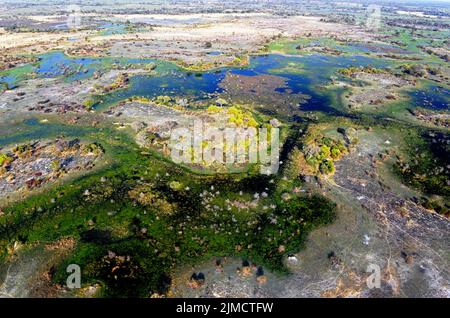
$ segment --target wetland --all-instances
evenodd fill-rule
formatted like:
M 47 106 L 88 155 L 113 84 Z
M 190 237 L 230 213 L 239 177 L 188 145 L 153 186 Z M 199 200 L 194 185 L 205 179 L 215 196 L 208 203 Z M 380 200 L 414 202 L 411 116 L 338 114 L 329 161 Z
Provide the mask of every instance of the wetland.
M 448 63 L 450 13 L 447 6 L 429 8 L 444 18 L 437 24 L 429 16 L 414 16 L 418 27 L 398 23 L 403 17 L 386 7 L 384 23 L 375 30 L 368 29 L 363 22 L 365 7 L 349 7 L 344 10 L 357 20 L 335 16 L 333 8 L 344 4 L 331 2 L 321 5 L 308 2 L 306 16 L 290 3 L 268 9 L 231 0 L 221 3 L 235 13 L 224 13 L 217 2 L 212 3 L 220 13 L 205 12 L 195 3 L 189 12 L 182 11 L 186 4 L 180 0 L 167 5 L 178 13 L 168 16 L 169 8 L 117 2 L 110 12 L 105 5 L 82 7 L 80 27 L 65 28 L 65 14 L 45 14 L 46 5 L 64 9 L 63 4 L 20 5 L 10 1 L 5 6 L 17 16 L 0 15 L 0 259 L 0 297 L 449 297 L 450 190 L 449 79 L 450 67 Z M 260 174 L 260 164 L 244 161 L 239 164 L 174 163 L 170 133 L 200 120 L 219 127 L 279 129 L 280 142 L 279 169 L 275 174 Z M 81 289 L 67 288 L 67 268 L 71 263 L 81 266 Z M 381 287 L 374 290 L 365 285 L 370 263 L 381 267 Z

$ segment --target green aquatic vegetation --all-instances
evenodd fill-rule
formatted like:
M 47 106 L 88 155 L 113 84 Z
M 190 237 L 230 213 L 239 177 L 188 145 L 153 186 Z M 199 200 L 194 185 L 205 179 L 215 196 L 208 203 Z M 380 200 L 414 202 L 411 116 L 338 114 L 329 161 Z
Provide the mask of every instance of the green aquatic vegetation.
M 234 60 L 227 66 L 244 66 L 248 65 L 250 60 L 249 55 L 239 55 L 234 58 Z
M 279 52 L 285 54 L 302 54 L 302 50 L 309 47 L 323 46 L 324 47 L 333 48 L 337 47 L 338 43 L 336 40 L 328 38 L 301 38 L 293 40 L 287 39 L 283 39 L 277 40 L 271 43 L 266 47 L 266 51 L 273 52 Z
M 106 154 L 115 160 L 112 165 L 73 181 L 4 208 L 5 214 L 0 221 L 0 249 L 2 257 L 6 257 L 8 242 L 20 240 L 23 244 L 48 243 L 67 237 L 73 237 L 77 242 L 75 249 L 62 263 L 56 265 L 55 282 L 64 283 L 67 276 L 66 265 L 75 263 L 81 265 L 84 285 L 101 283 L 103 296 L 135 296 L 146 297 L 155 292 L 164 293 L 170 281 L 169 274 L 175 265 L 197 262 L 211 257 L 230 255 L 248 257 L 274 270 L 285 271 L 282 260 L 286 252 L 297 251 L 311 229 L 331 221 L 334 214 L 334 205 L 323 197 L 294 197 L 286 201 L 271 189 L 276 185 L 269 183 L 269 177 L 255 175 L 197 176 L 170 163 L 144 154 L 124 135 L 112 131 L 96 136 Z M 276 208 L 266 211 L 257 206 L 244 213 L 236 208 L 226 209 L 234 197 L 252 201 L 253 193 L 268 188 L 266 197 L 262 198 L 261 204 L 275 204 Z M 214 196 L 214 203 L 209 206 L 202 204 L 202 195 Z M 165 206 L 173 207 L 170 213 L 164 213 Z M 246 195 L 240 196 L 238 191 L 244 191 Z
M 394 172 L 398 175 L 404 183 L 422 191 L 426 194 L 431 195 L 438 195 L 444 197 L 447 201 L 450 196 L 450 186 L 448 183 L 450 172 L 449 168 L 450 164 L 450 149 L 448 141 L 449 139 L 448 135 L 441 132 L 429 131 L 425 131 L 418 134 L 412 133 L 406 140 L 408 147 L 407 152 L 408 158 L 399 158 L 394 166 Z
M 287 200 L 280 203 L 280 211 L 274 215 L 262 214 L 257 223 L 264 225 L 257 233 L 254 248 L 257 252 L 256 254 L 264 255 L 264 260 L 269 264 L 271 268 L 279 268 L 285 252 L 294 253 L 298 250 L 299 246 L 303 246 L 306 237 L 310 230 L 318 226 L 328 224 L 333 221 L 335 216 L 333 212 L 334 208 L 334 204 L 318 196 L 314 196 L 309 200 L 299 197 Z
M 391 38 L 391 42 L 402 46 L 407 50 L 413 52 L 419 53 L 420 51 L 421 50 L 417 47 L 420 42 L 418 43 L 414 36 L 412 36 L 411 32 L 409 32 L 403 29 L 398 29 L 394 31 L 394 36 L 395 37 Z
M 441 48 L 444 47 L 449 36 L 448 30 L 408 30 L 401 28 L 395 28 L 393 29 L 389 29 L 386 33 L 390 35 L 390 42 L 401 47 L 410 53 L 414 53 L 417 57 L 418 55 L 422 61 L 420 64 L 425 64 L 429 63 L 438 64 L 442 64 L 444 61 L 439 57 L 424 48 L 429 47 L 437 47 Z M 418 64 L 415 60 L 412 64 Z
M 18 66 L 8 70 L 0 72 L 0 82 L 2 86 L 6 89 L 10 89 L 15 86 L 21 84 L 19 83 L 23 81 L 34 76 L 35 67 L 36 63 L 31 63 L 20 66 Z
M 251 259 L 276 271 L 286 272 L 282 261 L 286 254 L 298 251 L 310 231 L 316 227 L 331 222 L 334 217 L 335 204 L 320 196 L 283 195 L 291 192 L 293 183 L 285 182 L 275 175 L 273 184 L 250 170 L 245 174 L 230 176 L 201 176 L 172 164 L 167 159 L 150 152 L 143 153 L 130 138 L 109 129 L 102 132 L 95 130 L 89 136 L 96 141 L 85 148 L 87 153 L 106 152 L 112 163 L 101 169 L 73 181 L 5 208 L 5 217 L 0 220 L 0 246 L 2 254 L 10 242 L 18 239 L 26 245 L 50 242 L 66 237 L 74 238 L 77 243 L 75 249 L 61 264 L 57 264 L 53 282 L 64 283 L 67 276 L 65 269 L 67 264 L 75 263 L 81 265 L 84 285 L 100 283 L 104 296 L 148 296 L 154 292 L 164 293 L 170 283 L 170 272 L 176 265 L 197 262 L 216 256 L 240 256 Z M 348 150 L 341 141 L 320 136 L 315 140 L 314 151 L 306 157 L 304 149 L 295 148 L 289 156 L 287 174 L 295 179 L 307 172 L 312 175 L 314 170 L 330 175 L 334 170 L 334 160 L 338 160 Z M 269 126 L 265 117 L 230 102 L 231 107 L 210 106 L 206 110 L 211 113 L 223 112 L 238 126 Z M 168 96 L 159 96 L 153 100 L 141 98 L 146 102 L 154 101 L 167 106 L 174 101 Z M 201 194 L 215 195 L 210 202 L 204 203 Z M 252 206 L 255 194 L 259 195 L 259 201 Z M 244 212 L 240 205 L 249 206 Z M 287 65 L 295 69 L 300 65 Z M 216 103 L 225 106 L 223 101 Z
M 0 82 L 0 91 L 2 91 L 10 89 L 10 85 L 8 83 L 4 82 Z
M 268 70 L 269 73 L 276 74 L 307 74 L 307 71 L 304 69 L 305 67 L 304 63 L 296 62 L 297 63 L 291 62 L 290 62 L 286 65 L 279 68 L 275 68 Z
M 181 60 L 180 60 L 176 62 L 176 64 L 185 70 L 191 72 L 200 72 L 195 74 L 195 76 L 199 77 L 203 76 L 201 72 L 204 72 L 214 68 L 218 67 L 217 63 L 210 62 L 206 62 L 199 64 L 189 64 Z

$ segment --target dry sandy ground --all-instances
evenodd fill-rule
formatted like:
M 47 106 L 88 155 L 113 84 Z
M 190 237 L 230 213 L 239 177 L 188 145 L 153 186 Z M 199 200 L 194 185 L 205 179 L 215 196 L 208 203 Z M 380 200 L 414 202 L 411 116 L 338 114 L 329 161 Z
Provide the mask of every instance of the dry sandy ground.
M 310 236 L 305 248 L 293 258 L 286 261 L 292 272 L 289 276 L 275 278 L 274 274 L 266 272 L 267 280 L 266 284 L 259 284 L 254 273 L 246 278 L 238 274 L 235 269 L 242 266 L 242 260 L 230 259 L 225 262 L 223 273 L 218 273 L 215 269 L 214 260 L 191 268 L 182 268 L 177 271 L 173 281 L 174 285 L 173 296 L 178 297 L 437 297 L 450 298 L 450 276 L 449 272 L 450 254 L 447 247 L 450 241 L 450 221 L 444 217 L 426 210 L 403 197 L 399 190 L 403 186 L 397 185 L 391 189 L 384 186 L 376 165 L 372 164 L 373 155 L 395 147 L 394 143 L 385 143 L 389 136 L 360 131 L 357 136 L 361 141 L 356 150 L 346 157 L 336 163 L 336 172 L 333 179 L 326 181 L 319 190 L 337 202 L 339 207 L 338 218 L 332 225 L 313 231 Z M 193 289 L 188 286 L 187 282 L 192 272 L 203 272 L 205 276 L 205 283 L 201 288 Z M 378 266 L 380 270 L 380 288 L 369 288 L 367 280 L 372 273 L 369 266 Z M 316 185 L 310 185 L 317 190 Z M 410 190 L 402 189 L 405 193 Z
M 357 72 L 353 75 L 353 79 L 364 82 L 363 86 L 356 84 L 348 84 L 351 88 L 350 92 L 344 95 L 343 100 L 348 107 L 353 110 L 376 110 L 383 107 L 391 101 L 405 99 L 405 97 L 402 91 L 415 86 L 415 82 L 413 81 L 401 78 L 388 73 L 383 73 L 371 74 L 363 72 Z
M 2 154 L 7 154 L 13 159 L 9 165 L 9 168 L 1 173 L 0 180 L 0 198 L 2 201 L 1 205 L 7 203 L 7 200 L 21 198 L 31 193 L 36 189 L 62 178 L 66 178 L 71 175 L 83 173 L 93 168 L 98 162 L 100 154 L 89 153 L 83 148 L 85 145 L 76 140 L 69 141 L 65 140 L 47 141 L 41 141 L 29 144 L 30 149 L 21 154 L 16 154 L 12 151 L 7 149 L 2 149 Z
M 133 50 L 124 50 L 128 52 L 136 50 L 141 56 L 166 58 L 173 60 L 177 58 L 191 63 L 190 55 L 194 55 L 198 59 L 204 57 L 210 50 L 204 50 L 203 54 L 197 54 L 193 48 L 198 47 L 204 48 L 205 42 L 211 42 L 214 48 L 226 53 L 241 53 L 257 51 L 262 45 L 278 36 L 296 37 L 308 34 L 315 36 L 326 35 L 333 35 L 350 39 L 366 40 L 374 36 L 357 27 L 338 24 L 321 22 L 319 17 L 308 17 L 302 16 L 282 17 L 265 14 L 217 14 L 203 15 L 180 15 L 174 16 L 158 15 L 147 15 L 120 16 L 108 17 L 119 21 L 134 20 L 138 22 L 143 19 L 159 21 L 169 18 L 176 21 L 153 27 L 145 27 L 136 33 L 101 35 L 96 31 L 88 30 L 49 33 L 45 32 L 33 32 L 11 33 L 1 29 L 0 53 L 17 54 L 34 52 L 39 53 L 51 49 L 71 50 L 83 52 L 80 48 L 84 48 L 85 55 L 89 55 L 93 52 L 86 48 L 104 47 L 103 55 L 117 54 L 122 46 L 133 44 Z M 137 44 L 145 44 L 149 46 L 142 50 L 137 50 Z M 37 18 L 33 16 L 33 19 L 50 20 L 49 16 Z M 199 23 L 188 22 L 194 19 Z
M 99 78 L 91 77 L 86 79 L 67 82 L 60 78 L 40 78 L 27 80 L 18 88 L 13 90 L 9 90 L 0 95 L 0 123 L 6 122 L 10 119 L 2 116 L 8 113 L 18 112 L 30 114 L 31 113 L 57 113 L 62 114 L 68 112 L 81 113 L 85 113 L 89 111 L 82 103 L 88 99 L 90 95 L 98 93 L 95 86 L 104 87 L 112 84 L 125 71 L 117 70 L 111 70 L 97 76 Z M 133 75 L 147 72 L 144 70 L 129 70 L 125 73 Z

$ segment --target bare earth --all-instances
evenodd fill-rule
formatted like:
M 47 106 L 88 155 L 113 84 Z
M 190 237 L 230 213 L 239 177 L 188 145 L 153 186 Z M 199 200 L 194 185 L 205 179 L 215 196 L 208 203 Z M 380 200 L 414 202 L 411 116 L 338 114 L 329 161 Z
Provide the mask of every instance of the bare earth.
M 337 162 L 334 178 L 327 181 L 320 186 L 339 204 L 338 220 L 330 226 L 316 230 L 310 235 L 308 243 L 303 251 L 293 257 L 286 259 L 286 263 L 293 273 L 285 277 L 274 277 L 274 274 L 265 272 L 267 283 L 263 284 L 257 282 L 254 270 L 248 277 L 244 277 L 236 272 L 237 267 L 242 267 L 242 260 L 230 259 L 225 261 L 223 272 L 216 272 L 213 261 L 190 268 L 185 268 L 176 273 L 173 293 L 175 297 L 365 297 L 450 297 L 450 274 L 448 270 L 450 262 L 450 254 L 446 247 L 450 242 L 450 221 L 444 217 L 428 211 L 406 199 L 396 189 L 388 190 L 377 173 L 377 164 L 373 163 L 373 159 L 379 152 L 394 147 L 368 132 L 359 132 L 360 144 L 350 155 Z M 379 266 L 381 273 L 381 288 L 369 289 L 366 281 L 370 274 L 368 268 L 370 264 Z M 190 274 L 201 271 L 206 274 L 205 284 L 197 289 L 190 288 L 187 283 Z M 310 184 L 314 189 L 318 185 Z

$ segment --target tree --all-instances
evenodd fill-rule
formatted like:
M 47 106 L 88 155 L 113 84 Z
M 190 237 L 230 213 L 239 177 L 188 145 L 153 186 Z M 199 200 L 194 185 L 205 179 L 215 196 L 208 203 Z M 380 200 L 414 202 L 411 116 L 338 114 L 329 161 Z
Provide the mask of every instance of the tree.
M 291 179 L 295 179 L 302 175 L 312 175 L 313 173 L 311 166 L 307 162 L 303 153 L 295 146 L 289 155 L 288 163 L 285 172 L 286 177 Z
M 320 172 L 324 174 L 332 174 L 335 170 L 334 164 L 332 160 L 323 160 L 319 167 Z
M 0 154 L 0 166 L 7 165 L 13 160 L 13 158 L 7 154 Z

